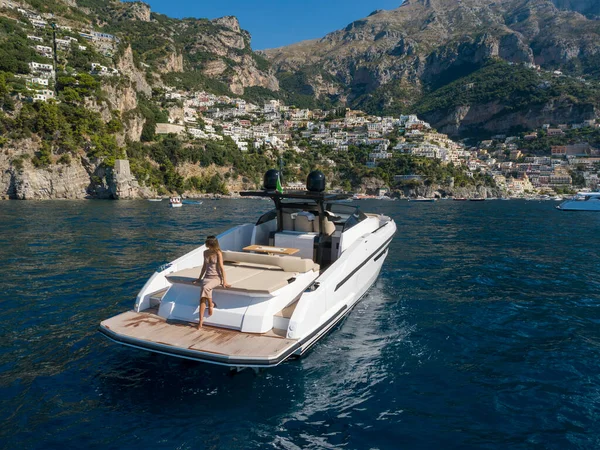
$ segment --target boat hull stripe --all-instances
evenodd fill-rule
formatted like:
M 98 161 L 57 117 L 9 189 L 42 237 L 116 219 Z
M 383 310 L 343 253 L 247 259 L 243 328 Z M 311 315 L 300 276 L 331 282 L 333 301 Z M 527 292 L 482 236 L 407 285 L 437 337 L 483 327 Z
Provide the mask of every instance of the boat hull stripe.
M 365 265 L 376 255 L 383 249 L 385 248 L 386 250 L 394 236 L 393 235 L 387 240 L 374 252 L 359 265 L 346 276 L 336 287 L 334 291 L 335 293 L 340 288 Z M 378 259 L 382 255 L 379 255 Z
M 389 246 L 385 248 L 378 256 L 374 258 L 374 261 L 378 261 L 379 259 L 385 255 L 388 250 Z

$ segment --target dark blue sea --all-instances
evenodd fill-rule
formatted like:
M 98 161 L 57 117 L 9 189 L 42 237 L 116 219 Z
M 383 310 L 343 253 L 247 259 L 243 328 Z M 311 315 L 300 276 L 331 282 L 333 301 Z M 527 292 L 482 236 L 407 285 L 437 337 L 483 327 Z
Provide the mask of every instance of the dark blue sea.
M 206 236 L 255 219 L 271 205 L 257 200 L 206 200 L 202 206 L 187 205 L 179 210 L 148 201 L 0 202 L 0 448 L 11 449 L 329 449 L 594 449 L 600 446 L 600 213 L 571 213 L 554 210 L 555 202 L 511 201 L 413 203 L 360 201 L 364 211 L 385 213 L 396 219 L 398 231 L 378 281 L 345 321 L 316 345 L 306 357 L 257 374 L 247 371 L 232 375 L 226 369 L 133 350 L 112 343 L 95 332 L 100 321 L 132 307 L 136 293 L 156 268 L 200 245 Z

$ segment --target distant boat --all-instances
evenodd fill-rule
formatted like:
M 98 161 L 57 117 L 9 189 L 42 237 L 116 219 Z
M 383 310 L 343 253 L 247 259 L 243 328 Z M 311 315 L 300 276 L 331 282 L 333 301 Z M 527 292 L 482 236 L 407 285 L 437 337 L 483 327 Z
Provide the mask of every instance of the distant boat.
M 564 211 L 600 211 L 600 192 L 579 192 L 573 197 L 565 201 L 556 207 L 558 209 Z
M 155 202 L 159 202 L 163 200 L 163 198 L 149 198 L 148 201 Z
M 487 199 L 483 198 L 470 198 L 469 201 L 484 201 Z
M 453 200 L 456 201 L 467 201 L 467 198 L 463 197 L 454 197 Z
M 422 197 L 418 197 L 416 198 L 409 198 L 408 201 L 411 202 L 434 202 L 437 200 L 434 198 L 428 198 Z
M 176 196 L 177 197 L 172 197 L 169 199 L 170 207 L 174 208 L 177 207 L 182 207 L 183 205 L 180 197 Z
M 190 200 L 184 199 L 183 201 L 182 199 L 182 204 L 191 205 L 202 205 L 203 203 L 202 201 Z

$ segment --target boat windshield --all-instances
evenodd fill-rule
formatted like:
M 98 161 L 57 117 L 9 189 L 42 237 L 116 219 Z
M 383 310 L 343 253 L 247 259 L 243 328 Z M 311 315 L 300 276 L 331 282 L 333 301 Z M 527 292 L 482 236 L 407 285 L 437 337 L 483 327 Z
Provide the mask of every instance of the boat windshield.
M 345 231 L 367 218 L 365 214 L 356 206 L 346 204 L 334 203 L 333 202 L 326 205 L 326 211 L 330 212 L 329 217 L 336 225 L 343 225 L 343 231 Z

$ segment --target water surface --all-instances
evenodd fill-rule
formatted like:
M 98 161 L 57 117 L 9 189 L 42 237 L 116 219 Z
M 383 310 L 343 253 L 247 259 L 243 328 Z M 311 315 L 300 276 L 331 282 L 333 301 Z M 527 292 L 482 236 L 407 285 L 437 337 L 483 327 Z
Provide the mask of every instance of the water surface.
M 216 234 L 236 224 L 254 221 L 271 203 L 255 200 L 206 201 L 201 206 L 189 205 L 176 209 L 148 201 L 0 202 L 0 342 L 0 442 L 3 448 L 247 449 L 252 448 L 298 449 L 303 448 L 391 449 L 472 448 L 597 448 L 600 444 L 600 316 L 599 213 L 556 212 L 553 202 L 510 201 L 417 203 L 362 201 L 360 206 L 367 212 L 383 211 L 397 220 L 398 230 L 379 280 L 348 318 L 303 358 L 257 374 L 248 371 L 233 376 L 222 368 L 138 351 L 113 344 L 95 332 L 99 321 L 133 307 L 135 295 L 156 267 L 198 246 L 208 234 Z

